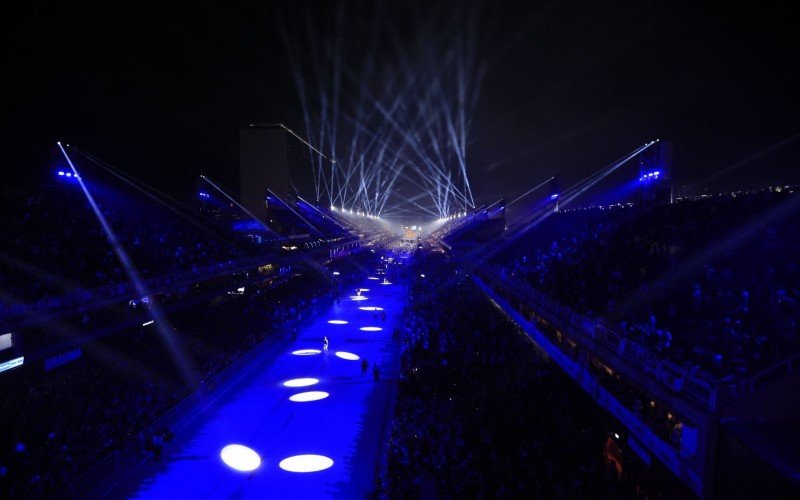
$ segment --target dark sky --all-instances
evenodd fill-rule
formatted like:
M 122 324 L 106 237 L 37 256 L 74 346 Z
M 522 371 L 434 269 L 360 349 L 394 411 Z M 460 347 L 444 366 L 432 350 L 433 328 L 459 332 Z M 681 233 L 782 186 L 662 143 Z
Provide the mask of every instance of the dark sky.
M 799 182 L 800 141 L 793 141 L 721 175 L 708 176 L 800 133 L 800 74 L 797 63 L 798 35 L 788 10 L 762 4 L 718 8 L 698 2 L 495 2 L 484 2 L 479 51 L 488 68 L 471 128 L 469 173 L 477 198 L 512 197 L 557 172 L 567 186 L 655 137 L 674 141 L 674 178 L 677 185 L 718 188 Z M 17 184 L 47 176 L 52 144 L 61 138 L 156 186 L 178 193 L 188 192 L 200 172 L 235 188 L 238 157 L 238 129 L 252 122 L 282 122 L 301 132 L 304 128 L 280 33 L 281 25 L 305 23 L 308 11 L 324 26 L 329 10 L 321 3 L 281 1 L 185 4 L 128 2 L 84 7 L 70 3 L 26 2 L 4 14 L 2 28 L 5 71 L 3 118 L 4 184 Z M 426 3 L 390 2 L 391 9 L 403 9 L 412 31 L 415 15 L 424 20 Z M 362 2 L 348 2 L 345 10 L 362 8 Z M 389 23 L 398 18 L 390 14 L 382 22 Z

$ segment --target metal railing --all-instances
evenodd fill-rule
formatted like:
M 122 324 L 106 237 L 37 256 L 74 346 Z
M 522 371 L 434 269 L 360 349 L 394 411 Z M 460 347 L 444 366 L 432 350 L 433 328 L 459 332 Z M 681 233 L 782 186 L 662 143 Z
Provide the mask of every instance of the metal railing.
M 652 350 L 624 338 L 620 334 L 556 301 L 523 282 L 505 277 L 503 272 L 490 273 L 482 270 L 488 280 L 499 281 L 520 296 L 530 300 L 529 304 L 569 324 L 577 331 L 606 347 L 620 358 L 638 367 L 649 376 L 659 381 L 673 391 L 687 395 L 711 412 L 715 411 L 721 399 L 729 400 L 754 392 L 776 378 L 800 368 L 800 352 L 745 380 L 733 383 L 728 379 L 709 380 L 701 378 L 672 362 L 658 357 Z
M 136 434 L 128 437 L 121 443 L 119 448 L 110 452 L 83 473 L 71 481 L 59 495 L 60 498 L 82 498 L 85 492 L 95 487 L 101 480 L 113 477 L 120 472 L 124 465 L 129 467 L 146 461 L 136 437 L 141 433 L 146 433 L 166 427 L 176 433 L 180 432 L 186 424 L 200 413 L 196 406 L 208 398 L 214 399 L 228 390 L 230 385 L 236 384 L 241 377 L 241 372 L 257 358 L 270 354 L 272 350 L 283 345 L 284 339 L 297 323 L 293 320 L 287 320 L 274 332 L 263 339 L 235 360 L 205 381 L 198 387 Z M 317 316 L 309 305 L 305 319 L 300 321 L 308 323 Z M 257 366 L 253 364 L 250 369 Z
M 574 330 L 608 349 L 620 359 L 639 368 L 648 376 L 657 380 L 673 391 L 684 394 L 709 411 L 716 411 L 718 396 L 718 388 L 724 386 L 697 377 L 685 369 L 667 360 L 659 359 L 655 353 L 646 347 L 624 338 L 618 333 L 584 315 L 574 312 L 571 308 L 548 297 L 526 283 L 505 277 L 503 272 L 490 273 L 486 271 L 480 271 L 490 281 L 500 281 L 503 286 L 529 301 L 528 305 L 533 307 L 572 326 Z
M 78 306 L 86 306 L 116 298 L 135 295 L 136 289 L 131 283 L 121 282 L 90 289 L 79 289 L 64 295 L 39 300 L 30 303 L 18 304 L 0 309 L 0 321 L 7 321 L 27 315 L 37 315 L 61 309 L 69 309 Z M 256 267 L 266 262 L 276 260 L 275 256 L 266 255 L 222 262 L 202 267 L 149 278 L 145 280 L 147 287 L 154 292 L 167 287 L 179 284 L 188 280 L 209 279 L 224 274 L 233 273 Z
M 755 375 L 746 381 L 743 385 L 747 392 L 751 393 L 756 391 L 758 388 L 763 386 L 781 376 L 785 374 L 789 374 L 800 368 L 800 354 L 797 354 Z

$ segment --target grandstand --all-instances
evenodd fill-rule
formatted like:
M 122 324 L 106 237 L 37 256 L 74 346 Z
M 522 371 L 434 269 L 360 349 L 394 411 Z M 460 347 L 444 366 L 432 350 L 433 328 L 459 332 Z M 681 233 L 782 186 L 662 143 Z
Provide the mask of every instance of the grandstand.
M 257 1 L 228 3 L 139 2 L 87 7 L 68 2 L 17 2 L 4 10 L 6 82 L 0 209 L 0 499 L 189 498 L 659 499 L 800 498 L 800 144 L 796 17 L 789 2 L 764 5 L 657 2 L 505 2 L 449 0 Z
M 655 140 L 563 191 L 555 175 L 519 196 L 445 214 L 419 225 L 363 211 L 279 195 L 266 187 L 260 216 L 207 176 L 197 180 L 195 207 L 183 204 L 78 148 L 58 145 L 72 172 L 57 170 L 45 190 L 12 192 L 0 199 L 5 237 L 1 251 L 0 380 L 3 389 L 0 492 L 4 497 L 61 495 L 79 497 L 166 494 L 172 482 L 201 474 L 195 490 L 233 491 L 242 487 L 214 457 L 218 443 L 245 439 L 226 418 L 255 403 L 268 421 L 251 441 L 250 453 L 263 453 L 295 409 L 275 394 L 253 400 L 261 379 L 311 373 L 324 390 L 293 394 L 314 399 L 347 393 L 348 403 L 322 404 L 291 431 L 302 434 L 306 424 L 369 414 L 355 426 L 340 422 L 339 443 L 329 448 L 318 480 L 305 486 L 321 494 L 333 483 L 351 485 L 339 493 L 402 496 L 524 495 L 536 490 L 545 496 L 591 496 L 596 492 L 623 497 L 725 497 L 743 492 L 787 496 L 797 488 L 795 443 L 798 406 L 794 393 L 800 356 L 798 290 L 800 188 L 789 186 L 671 199 L 667 174 L 654 175 L 665 154 L 642 153 L 658 146 Z M 581 203 L 597 182 L 629 162 L 639 166 L 640 197 L 603 205 Z M 255 471 L 253 485 L 278 495 L 294 491 L 299 482 Z M 360 375 L 334 360 L 364 359 Z M 156 479 L 150 467 L 163 459 L 169 473 Z M 323 335 L 335 346 L 330 354 L 317 349 Z M 202 426 L 217 426 L 212 439 L 199 438 Z M 205 458 L 183 466 L 181 457 L 193 453 Z M 285 360 L 308 354 L 310 362 L 301 366 Z M 529 467 L 541 468 L 543 475 L 531 479 Z M 349 470 L 338 465 L 348 459 L 359 465 Z M 450 464 L 430 477 L 434 463 Z M 346 385 L 361 380 L 355 393 Z
M 779 496 L 792 491 L 793 454 L 778 443 L 792 434 L 797 413 L 793 402 L 784 407 L 784 389 L 796 383 L 795 366 L 800 355 L 797 333 L 796 282 L 798 187 L 785 186 L 679 199 L 671 203 L 629 203 L 575 208 L 535 215 L 530 229 L 501 237 L 489 244 L 477 238 L 452 250 L 453 256 L 468 255 L 465 265 L 478 276 L 479 283 L 533 338 L 536 343 L 624 426 L 628 434 L 618 441 L 628 459 L 613 459 L 622 466 L 660 463 L 699 496 L 723 496 L 768 490 Z M 482 230 L 477 220 L 470 231 L 457 227 L 449 238 Z M 771 432 L 764 432 L 763 422 L 771 422 Z M 736 477 L 744 469 L 754 473 Z

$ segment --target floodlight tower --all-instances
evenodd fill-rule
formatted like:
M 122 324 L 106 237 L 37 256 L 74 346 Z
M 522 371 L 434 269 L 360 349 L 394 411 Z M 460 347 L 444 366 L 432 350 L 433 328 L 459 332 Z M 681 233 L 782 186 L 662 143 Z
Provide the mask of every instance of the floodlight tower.
M 656 139 L 655 144 L 640 154 L 639 165 L 640 201 L 644 203 L 661 202 L 671 202 L 672 195 L 671 178 L 672 154 L 672 147 L 670 142 Z
M 551 178 L 550 183 L 549 191 L 548 195 L 549 201 L 554 203 L 554 211 L 557 212 L 559 208 L 560 190 L 559 179 L 559 175 L 556 175 Z

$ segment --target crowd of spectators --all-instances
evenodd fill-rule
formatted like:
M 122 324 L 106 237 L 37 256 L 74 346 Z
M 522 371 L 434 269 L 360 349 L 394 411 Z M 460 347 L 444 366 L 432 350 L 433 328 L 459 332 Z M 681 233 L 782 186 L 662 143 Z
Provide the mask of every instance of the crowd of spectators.
M 678 200 L 672 204 L 603 207 L 556 212 L 492 257 L 488 264 L 504 280 L 529 286 L 694 373 L 714 381 L 738 381 L 800 350 L 800 269 L 800 192 L 781 189 Z M 614 423 L 556 367 L 539 356 L 529 340 L 482 295 L 469 279 L 441 254 L 422 252 L 415 257 L 410 303 L 404 315 L 402 368 L 387 464 L 378 489 L 393 498 L 442 496 L 637 497 L 643 482 L 603 458 Z M 31 349 L 76 333 L 103 333 L 83 344 L 81 358 L 46 373 L 37 364 L 3 374 L 0 380 L 0 497 L 40 497 L 56 493 L 109 454 L 135 442 L 153 457 L 169 433 L 151 426 L 196 389 L 165 348 L 154 326 L 142 326 L 147 307 L 140 304 L 117 305 L 89 312 L 76 310 L 58 323 L 30 327 Z M 117 284 L 130 285 L 105 232 L 80 191 L 65 189 L 0 197 L 0 219 L 5 235 L 0 244 L 0 314 L 9 306 Z M 274 332 L 290 332 L 324 300 L 335 299 L 343 283 L 365 278 L 378 256 L 369 250 L 336 262 L 337 275 L 287 269 L 269 282 L 196 297 L 179 296 L 167 310 L 170 327 L 189 359 L 190 375 L 203 387 L 211 387 L 216 376 Z M 109 186 L 94 190 L 98 205 L 145 280 L 251 259 L 268 251 L 227 228 L 199 220 L 189 212 L 144 202 Z M 382 236 L 390 233 L 379 219 L 331 213 L 357 231 Z M 630 394 L 628 404 L 657 415 L 643 394 Z M 472 241 L 477 230 L 461 229 L 458 242 Z M 502 232 L 502 219 L 492 220 L 489 233 Z M 327 220 L 314 212 L 315 222 Z
M 19 191 L 0 198 L 0 221 L 4 234 L 0 242 L 0 289 L 4 291 L 0 298 L 0 315 L 13 305 L 31 303 L 80 291 L 125 284 L 129 281 L 103 227 L 77 185 L 45 190 L 38 193 Z M 210 220 L 201 218 L 189 209 L 159 204 L 109 186 L 92 189 L 98 206 L 118 240 L 143 278 L 150 279 L 178 273 L 200 274 L 210 266 L 218 266 L 265 254 L 266 250 L 246 241 L 241 235 Z
M 83 357 L 44 374 L 37 366 L 2 374 L 3 399 L 0 403 L 0 463 L 7 473 L 0 481 L 0 497 L 31 496 L 39 497 L 57 491 L 106 455 L 139 438 L 139 433 L 146 432 L 156 419 L 189 395 L 193 388 L 165 347 L 154 325 L 138 325 L 83 345 Z M 213 383 L 214 377 L 267 337 L 279 331 L 289 332 L 305 317 L 314 314 L 319 302 L 327 299 L 326 279 L 312 272 L 279 280 L 271 286 L 254 288 L 242 294 L 225 294 L 170 314 L 168 320 L 195 379 L 201 388 Z
M 718 382 L 736 383 L 799 351 L 800 297 L 800 216 L 800 195 L 792 187 L 682 199 L 670 204 L 598 207 L 553 213 L 489 261 L 503 279 L 522 282 L 638 344 L 704 378 Z
M 604 458 L 604 445 L 614 425 L 595 403 L 551 363 L 541 357 L 527 337 L 483 296 L 477 287 L 440 253 L 419 256 L 402 329 L 403 341 L 402 367 L 385 474 L 379 477 L 379 492 L 391 498 L 477 498 L 496 497 L 579 498 L 583 497 L 636 498 L 635 479 L 620 475 L 615 466 Z
M 341 272 L 334 281 L 329 272 L 293 269 L 261 283 L 210 293 L 185 296 L 164 306 L 171 331 L 183 351 L 189 376 L 184 372 L 165 346 L 155 325 L 143 325 L 143 319 L 149 319 L 147 304 L 131 304 L 93 312 L 88 322 L 81 313 L 56 324 L 38 325 L 35 329 L 46 338 L 64 337 L 64 324 L 71 324 L 85 333 L 107 328 L 104 336 L 88 340 L 81 346 L 82 357 L 45 373 L 38 362 L 3 374 L 0 378 L 0 472 L 0 498 L 48 496 L 62 490 L 97 463 L 122 449 L 138 446 L 143 456 L 157 458 L 170 433 L 153 426 L 160 417 L 194 392 L 213 390 L 215 377 L 268 337 L 277 333 L 288 340 L 300 321 L 312 315 L 341 288 L 352 280 L 366 278 L 365 271 L 376 257 L 367 251 L 341 259 L 334 264 Z M 125 322 L 122 328 L 115 331 L 110 327 Z

